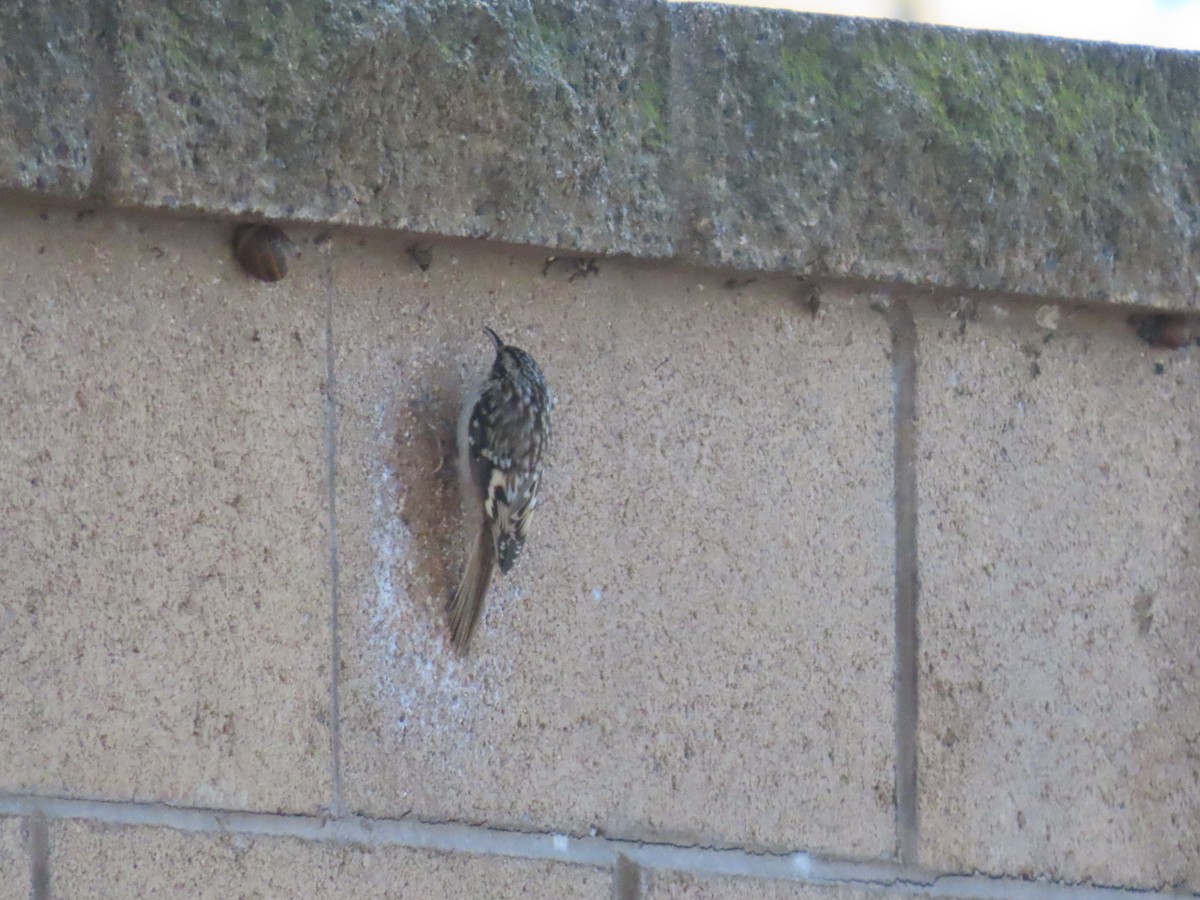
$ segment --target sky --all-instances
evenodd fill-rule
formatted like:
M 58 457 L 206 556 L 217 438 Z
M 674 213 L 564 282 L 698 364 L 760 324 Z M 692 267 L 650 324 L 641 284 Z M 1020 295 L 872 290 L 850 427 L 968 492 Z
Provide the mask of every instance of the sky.
M 972 28 L 992 29 L 1134 44 L 1142 44 L 1196 51 L 1200 49 L 1200 0 L 753 0 L 722 0 L 743 5 L 793 9 L 847 15 L 899 18 Z

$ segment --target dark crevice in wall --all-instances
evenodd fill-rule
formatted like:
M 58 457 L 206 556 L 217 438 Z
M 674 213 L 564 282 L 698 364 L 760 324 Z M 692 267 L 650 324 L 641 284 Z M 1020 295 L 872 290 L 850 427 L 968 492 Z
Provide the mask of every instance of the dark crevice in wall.
M 916 453 L 917 431 L 917 334 L 911 310 L 906 300 L 894 298 L 887 309 L 892 338 L 894 418 L 895 587 L 895 772 L 897 857 L 903 865 L 917 865 L 919 834 L 918 805 L 918 659 L 919 644 L 918 621 L 919 578 L 918 574 Z
M 25 821 L 29 843 L 29 853 L 31 864 L 31 884 L 30 895 L 33 900 L 47 900 L 50 896 L 49 838 L 47 818 L 43 812 L 37 811 Z
M 641 867 L 627 856 L 619 853 L 614 867 L 612 900 L 638 900 L 642 897 L 641 882 Z
M 91 27 L 91 62 L 94 75 L 94 102 L 91 107 L 91 120 L 88 124 L 92 152 L 91 177 L 87 192 L 90 199 L 99 203 L 107 203 L 114 194 L 119 181 L 119 169 L 117 148 L 119 139 L 113 124 L 119 120 L 117 108 L 122 91 L 120 71 L 116 62 L 117 56 L 119 21 L 116 4 L 102 0 L 92 0 L 88 7 L 88 14 Z

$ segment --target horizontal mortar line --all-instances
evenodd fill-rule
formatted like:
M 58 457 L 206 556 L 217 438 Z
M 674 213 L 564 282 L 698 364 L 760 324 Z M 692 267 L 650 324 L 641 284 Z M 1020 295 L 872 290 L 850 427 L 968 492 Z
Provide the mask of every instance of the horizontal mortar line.
M 171 806 L 144 802 L 72 799 L 24 794 L 0 793 L 0 816 L 25 816 L 40 812 L 52 820 L 84 820 L 107 825 L 158 827 L 198 833 L 294 838 L 315 842 L 418 849 L 556 861 L 580 865 L 612 867 L 622 855 L 646 869 L 687 871 L 699 875 L 752 877 L 815 884 L 887 889 L 894 893 L 971 900 L 1146 900 L 1200 900 L 1200 894 L 1156 891 L 1149 889 L 1075 884 L 975 874 L 943 873 L 881 861 L 838 860 L 802 851 L 776 853 L 597 837 L 574 837 L 566 834 L 516 831 L 476 824 L 347 816 L 340 818 Z

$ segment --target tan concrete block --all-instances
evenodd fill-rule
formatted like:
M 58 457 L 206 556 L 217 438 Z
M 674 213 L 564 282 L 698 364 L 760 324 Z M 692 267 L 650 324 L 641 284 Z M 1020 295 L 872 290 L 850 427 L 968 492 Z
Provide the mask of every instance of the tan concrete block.
M 17 818 L 0 818 L 0 900 L 26 900 L 30 897 L 31 877 L 31 862 L 22 826 L 22 820 Z
M 424 274 L 406 256 L 404 243 L 375 237 L 337 244 L 335 263 L 339 424 L 338 499 L 344 621 L 343 742 L 348 804 L 355 811 L 494 823 L 506 827 L 761 845 L 831 848 L 856 856 L 888 855 L 893 847 L 891 391 L 887 325 L 862 297 L 830 296 L 814 321 L 791 278 L 725 286 L 723 276 L 602 260 L 599 275 L 541 254 L 468 244 L 439 244 Z M 559 399 L 555 438 L 533 535 L 512 576 L 496 581 L 471 657 L 460 661 L 446 646 L 443 607 L 462 566 L 467 540 L 447 462 L 464 385 L 492 364 L 485 323 L 539 358 Z
M 740 877 L 695 875 L 683 872 L 656 872 L 648 877 L 642 900 L 887 900 L 899 897 L 926 898 L 930 895 L 837 885 L 826 886 L 817 884 Z M 942 893 L 942 898 L 955 896 Z
M 886 896 L 884 892 L 842 887 L 824 887 L 794 882 L 774 881 L 742 877 L 712 876 L 699 876 L 681 872 L 655 872 L 648 880 L 648 885 L 644 893 L 644 900 L 883 900 Z
M 971 870 L 1127 885 L 1200 886 L 1199 695 L 1195 678 L 1200 652 L 1200 361 L 1196 352 L 1151 351 L 1118 316 L 1064 312 L 1055 332 L 1052 311 L 1015 307 L 1008 312 L 984 305 L 953 320 L 939 313 L 920 320 L 919 451 L 921 622 L 921 849 L 923 862 L 945 871 Z
M 323 398 L 325 301 L 316 258 L 276 288 L 251 281 L 234 268 L 228 247 L 229 225 L 110 214 L 86 215 L 7 208 L 0 227 L 0 363 L 0 519 L 3 523 L 0 670 L 1 787 L 5 790 L 148 800 L 216 807 L 312 810 L 329 800 L 329 599 Z
M 351 846 L 283 838 L 181 832 L 162 828 L 133 828 L 66 822 L 55 825 L 52 834 L 52 885 L 56 896 L 82 898 L 118 896 L 132 898 L 178 896 L 202 898 L 260 897 L 353 898 L 426 898 L 432 900 L 479 897 L 542 900 L 608 898 L 611 876 L 604 870 L 543 861 L 410 850 L 398 847 Z
M 830 892 L 795 883 L 770 881 L 738 877 L 703 877 L 680 872 L 662 872 L 653 874 L 644 893 L 644 900 L 761 900 L 825 900 L 823 895 Z

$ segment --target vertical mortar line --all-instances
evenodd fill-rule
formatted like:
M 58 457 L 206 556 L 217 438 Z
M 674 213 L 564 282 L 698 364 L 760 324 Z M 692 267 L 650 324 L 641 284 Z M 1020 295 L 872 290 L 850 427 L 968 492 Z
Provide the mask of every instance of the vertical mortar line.
M 47 818 L 40 808 L 25 820 L 30 843 L 30 897 L 34 900 L 47 900 L 50 896 L 49 839 Z
M 118 102 L 122 89 L 122 79 L 116 60 L 119 37 L 119 20 L 114 5 L 106 0 L 91 0 L 87 6 L 91 37 L 89 60 L 92 72 L 93 100 L 88 113 L 90 119 L 88 123 L 91 140 L 91 175 L 87 191 L 88 198 L 95 202 L 105 202 L 118 178 L 119 167 L 114 124 Z
M 330 574 L 330 632 L 331 636 L 330 717 L 331 784 L 332 788 L 331 812 L 335 817 L 343 814 L 342 789 L 339 680 L 340 670 L 339 591 L 340 580 L 336 504 L 337 409 L 336 398 L 334 333 L 333 326 L 334 288 L 331 244 L 326 244 L 323 278 L 325 286 L 326 315 L 325 330 L 326 345 L 325 406 L 326 413 L 325 432 L 326 453 Z
M 895 742 L 896 842 L 898 859 L 903 865 L 917 864 L 919 838 L 918 779 L 919 748 L 918 744 L 919 588 L 917 532 L 918 523 L 916 462 L 917 442 L 917 333 L 912 313 L 905 299 L 894 299 L 889 308 L 889 324 L 891 328 L 894 402 L 895 605 L 894 612 L 895 638 Z
M 658 6 L 667 45 L 667 65 L 666 122 L 668 147 L 663 165 L 662 176 L 671 210 L 670 237 L 678 256 L 694 255 L 698 252 L 696 227 L 700 214 L 699 191 L 707 168 L 697 149 L 699 127 L 696 110 L 701 107 L 696 97 L 697 65 L 694 52 L 687 41 L 686 27 L 678 24 L 678 19 L 686 14 L 672 4 L 662 4 Z
M 613 871 L 612 900 L 641 900 L 642 895 L 641 886 L 642 868 L 635 862 L 623 854 L 618 853 Z

